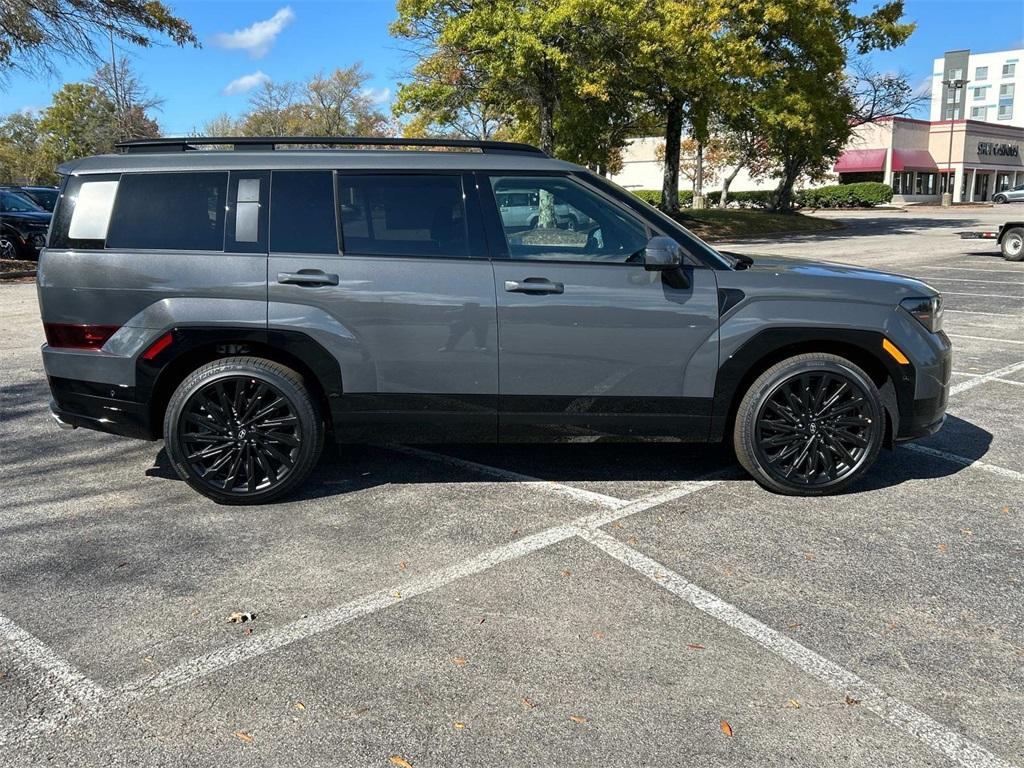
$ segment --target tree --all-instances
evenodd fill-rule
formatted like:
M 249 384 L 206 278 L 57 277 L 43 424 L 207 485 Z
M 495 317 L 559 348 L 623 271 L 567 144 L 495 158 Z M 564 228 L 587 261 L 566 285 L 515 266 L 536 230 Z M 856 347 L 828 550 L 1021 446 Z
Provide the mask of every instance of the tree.
M 271 81 L 264 81 L 249 99 L 250 110 L 241 122 L 242 134 L 250 136 L 275 136 L 302 135 L 303 119 L 301 106 L 298 102 L 299 87 L 293 82 L 276 83 Z
M 217 116 L 206 122 L 203 127 L 201 135 L 197 133 L 194 135 L 211 136 L 215 137 L 222 136 L 234 136 L 242 133 L 241 127 L 239 121 L 225 113 Z
M 358 62 L 349 67 L 336 69 L 329 75 L 317 74 L 305 85 L 305 102 L 302 106 L 305 133 L 309 135 L 326 136 L 355 135 L 368 136 L 385 135 L 388 123 L 387 117 L 377 109 L 376 104 L 368 93 L 367 84 L 371 77 Z
M 28 112 L 18 112 L 7 115 L 0 120 L 0 183 L 51 183 L 56 180 L 56 175 L 46 162 L 42 154 L 42 138 L 39 132 L 38 119 Z
M 98 60 L 97 41 L 108 36 L 139 46 L 148 47 L 159 37 L 166 37 L 179 46 L 199 44 L 188 22 L 172 14 L 168 7 L 158 0 L 5 0 L 0 5 L 0 75 L 15 68 L 29 72 L 38 67 L 53 71 L 53 58 L 93 61 Z
M 52 103 L 43 113 L 38 125 L 42 137 L 41 152 L 51 168 L 70 159 L 113 151 L 116 138 L 115 107 L 95 85 L 80 83 L 71 83 L 64 86 L 54 95 Z
M 559 150 L 556 131 L 565 104 L 577 98 L 611 105 L 610 77 L 633 53 L 630 46 L 638 26 L 630 18 L 643 10 L 643 4 L 620 0 L 537 0 L 526 4 L 513 0 L 496 0 L 486 3 L 467 3 L 462 0 L 398 0 L 398 19 L 391 27 L 393 34 L 413 42 L 418 61 L 413 70 L 413 83 L 403 85 L 399 92 L 399 105 L 428 104 L 442 115 L 450 115 L 470 104 L 484 104 L 495 114 L 511 114 L 521 132 L 534 133 L 542 150 L 553 155 Z
M 114 107 L 115 133 L 117 140 L 123 140 L 141 138 L 157 138 L 160 134 L 159 126 L 148 114 L 150 110 L 158 108 L 164 101 L 150 94 L 134 71 L 129 60 L 125 56 L 120 59 L 104 64 L 94 75 L 90 81 Z

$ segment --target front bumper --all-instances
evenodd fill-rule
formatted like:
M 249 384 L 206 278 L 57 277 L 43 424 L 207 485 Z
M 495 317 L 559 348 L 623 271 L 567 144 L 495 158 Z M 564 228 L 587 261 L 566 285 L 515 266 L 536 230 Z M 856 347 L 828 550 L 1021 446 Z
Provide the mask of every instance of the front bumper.
M 931 334 L 931 353 L 924 362 L 915 360 L 915 371 L 914 398 L 908 402 L 909 407 L 901 408 L 899 428 L 895 437 L 895 442 L 905 442 L 929 436 L 939 431 L 945 421 L 952 368 L 952 346 L 947 336 L 943 333 Z

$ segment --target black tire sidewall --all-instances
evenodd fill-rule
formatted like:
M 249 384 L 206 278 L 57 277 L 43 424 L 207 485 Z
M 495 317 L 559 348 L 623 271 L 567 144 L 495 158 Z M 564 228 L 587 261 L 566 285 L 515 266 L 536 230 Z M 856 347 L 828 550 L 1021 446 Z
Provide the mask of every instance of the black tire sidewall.
M 785 361 L 769 369 L 753 383 L 744 398 L 738 411 L 734 434 L 737 457 L 759 484 L 775 492 L 789 495 L 820 496 L 839 492 L 858 481 L 873 465 L 884 442 L 886 417 L 884 408 L 877 388 L 865 372 L 850 362 L 833 355 L 805 356 Z M 800 374 L 826 372 L 846 377 L 856 384 L 866 395 L 873 422 L 877 427 L 872 430 L 868 448 L 854 470 L 831 482 L 819 485 L 804 485 L 776 477 L 762 462 L 755 444 L 757 419 L 767 400 L 783 382 Z
M 164 441 L 166 450 L 176 473 L 196 491 L 220 504 L 241 505 L 265 503 L 290 493 L 306 479 L 318 460 L 323 444 L 323 427 L 316 407 L 302 383 L 301 377 L 293 371 L 270 361 L 238 359 L 238 361 L 222 360 L 202 366 L 187 377 L 174 392 L 166 409 L 164 423 Z M 190 399 L 201 389 L 217 381 L 239 377 L 256 378 L 271 386 L 287 399 L 298 419 L 302 437 L 299 454 L 292 471 L 280 485 L 250 494 L 242 494 L 221 492 L 202 481 L 187 462 L 179 431 L 182 415 Z

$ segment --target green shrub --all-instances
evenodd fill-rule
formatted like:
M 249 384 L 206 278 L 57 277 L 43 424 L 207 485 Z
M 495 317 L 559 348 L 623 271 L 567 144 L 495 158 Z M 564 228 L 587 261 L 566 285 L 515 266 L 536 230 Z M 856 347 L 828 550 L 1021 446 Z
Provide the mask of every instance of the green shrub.
M 862 182 L 803 190 L 797 193 L 796 198 L 798 203 L 803 207 L 826 208 L 869 207 L 890 202 L 893 194 L 892 189 L 889 185 L 877 182 Z
M 630 191 L 636 196 L 655 207 L 661 204 L 661 190 L 648 190 L 639 189 Z M 679 202 L 681 207 L 688 207 L 692 205 L 693 194 L 691 190 L 679 190 Z
M 727 202 L 731 207 L 750 208 L 766 208 L 771 204 L 772 190 L 764 191 L 744 191 L 728 193 Z M 661 190 L 632 190 L 633 194 L 652 205 L 657 206 L 661 202 Z M 713 190 L 705 193 L 706 207 L 717 207 L 720 199 L 721 190 Z M 693 195 L 691 190 L 680 190 L 680 207 L 691 207 Z

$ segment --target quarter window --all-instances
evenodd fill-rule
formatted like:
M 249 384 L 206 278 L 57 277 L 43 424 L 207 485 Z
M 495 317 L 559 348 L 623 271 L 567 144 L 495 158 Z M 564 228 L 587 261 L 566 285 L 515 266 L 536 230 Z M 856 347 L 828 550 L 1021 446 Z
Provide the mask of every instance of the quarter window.
M 647 242 L 646 227 L 631 216 L 597 194 L 566 177 L 497 176 L 490 179 L 509 258 L 552 261 L 591 261 L 624 263 L 640 259 Z
M 332 172 L 328 171 L 273 171 L 271 183 L 271 222 L 270 227 L 271 251 L 281 253 L 338 254 L 338 249 Z
M 107 247 L 176 250 L 223 250 L 225 209 L 228 174 L 224 172 L 126 174 L 122 176 L 107 235 Z
M 355 175 L 339 174 L 338 179 L 338 205 L 342 228 L 343 253 L 349 255 L 375 255 L 429 257 L 469 257 L 466 212 L 461 177 L 456 175 L 397 174 L 393 175 Z

